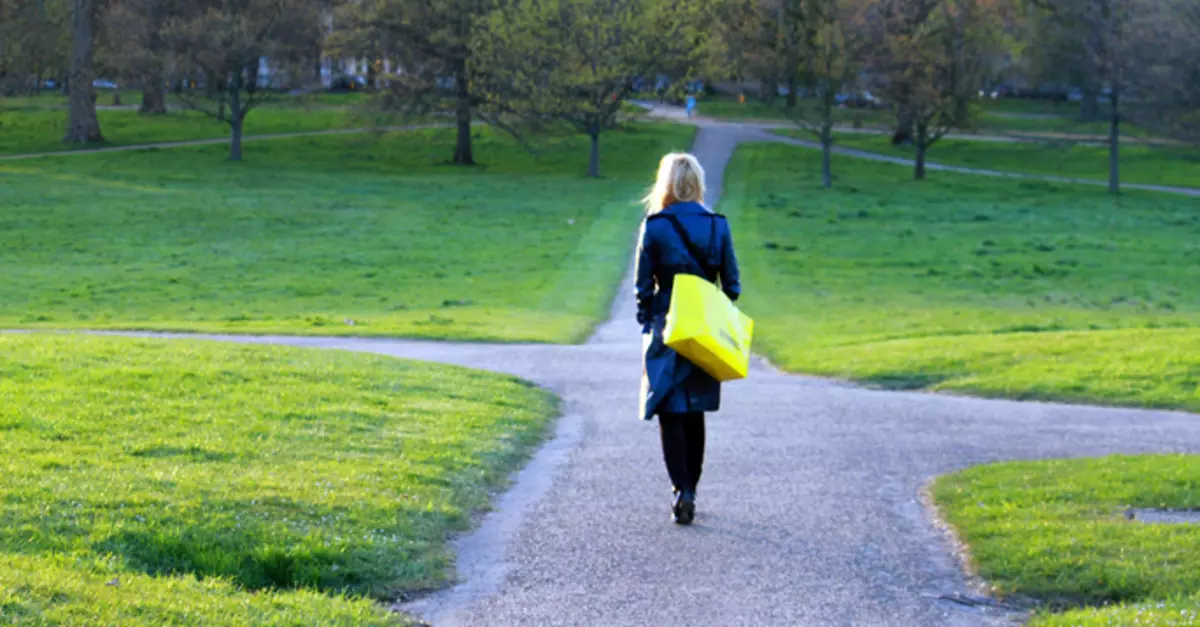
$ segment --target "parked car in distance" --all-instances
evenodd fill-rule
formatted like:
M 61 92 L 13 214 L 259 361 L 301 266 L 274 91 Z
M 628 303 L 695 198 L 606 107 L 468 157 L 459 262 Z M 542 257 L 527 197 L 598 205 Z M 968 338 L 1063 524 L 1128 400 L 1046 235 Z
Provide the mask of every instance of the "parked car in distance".
M 92 82 L 93 88 L 108 89 L 118 89 L 118 84 L 110 80 L 104 79 L 97 79 Z
M 1006 84 L 999 84 L 990 88 L 986 88 L 979 91 L 979 97 L 984 98 L 996 99 L 1003 98 L 1012 98 L 1018 95 L 1017 90 L 1010 85 Z
M 852 93 L 839 93 L 835 95 L 835 102 L 837 106 L 848 108 L 884 108 L 884 102 L 869 91 Z
M 355 91 L 363 91 L 367 86 L 367 80 L 360 76 L 342 75 L 333 79 L 327 91 L 341 93 Z

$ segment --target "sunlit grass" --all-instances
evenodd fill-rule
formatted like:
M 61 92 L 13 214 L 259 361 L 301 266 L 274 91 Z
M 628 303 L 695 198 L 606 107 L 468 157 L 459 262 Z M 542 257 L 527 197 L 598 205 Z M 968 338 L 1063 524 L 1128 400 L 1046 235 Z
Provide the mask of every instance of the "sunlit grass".
M 368 598 L 386 599 L 444 584 L 450 562 L 446 534 L 464 528 L 540 436 L 556 407 L 550 395 L 515 379 L 456 368 L 348 353 L 194 342 L 50 335 L 0 335 L 0 566 L 0 619 L 37 624 L 358 624 L 390 621 Z
M 1030 598 L 1045 604 L 1032 623 L 1038 625 L 1192 625 L 1200 621 L 1200 534 L 1194 526 L 1144 523 L 1124 517 L 1127 508 L 1163 508 L 1184 509 L 1200 507 L 1200 456 L 1165 455 L 1161 456 L 1117 456 L 1094 459 L 1002 463 L 977 467 L 939 478 L 932 490 L 945 518 L 967 544 L 979 575 L 990 583 L 998 596 Z
M 689 146 L 693 130 L 665 125 L 648 125 L 604 136 L 603 180 L 586 179 L 587 143 L 574 138 L 547 143 L 535 158 L 507 138 L 480 128 L 476 142 L 477 168 L 445 166 L 451 130 L 281 140 L 246 145 L 246 162 L 226 163 L 221 146 L 43 159 L 0 164 L 0 181 L 5 199 L 0 222 L 0 326 L 166 329 L 258 333 L 396 335 L 465 340 L 581 342 L 606 315 L 616 285 L 627 267 L 640 212 L 637 204 L 661 153 Z
M 927 158 L 930 162 L 1008 172 L 1102 181 L 1107 181 L 1109 170 L 1109 152 L 1107 146 L 1081 145 L 1073 143 L 1012 143 L 955 139 L 942 139 L 929 150 Z M 1120 153 L 1121 175 L 1123 182 L 1200 188 L 1200 148 L 1156 146 L 1131 143 L 1122 147 Z M 915 148 L 905 145 L 893 146 L 888 136 L 843 133 L 837 136 L 837 146 L 908 158 L 915 158 Z M 809 135 L 788 130 L 787 135 L 810 139 Z M 936 172 L 929 172 L 930 177 L 941 176 Z
M 1191 287 L 1200 283 L 1200 217 L 1195 200 L 1162 194 L 1130 194 L 1116 200 L 1099 189 L 938 173 L 925 182 L 913 182 L 905 168 L 842 157 L 834 162 L 839 178 L 833 190 L 819 190 L 819 154 L 778 144 L 743 147 L 732 161 L 723 211 L 730 215 L 745 274 L 745 307 L 757 320 L 755 348 L 788 370 L 859 380 L 893 388 L 954 390 L 980 394 L 1200 410 L 1200 293 Z

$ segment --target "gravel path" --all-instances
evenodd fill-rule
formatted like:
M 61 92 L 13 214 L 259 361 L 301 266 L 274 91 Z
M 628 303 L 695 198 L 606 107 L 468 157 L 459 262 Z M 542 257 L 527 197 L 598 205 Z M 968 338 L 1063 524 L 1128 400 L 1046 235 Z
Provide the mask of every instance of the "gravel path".
M 457 541 L 459 585 L 400 608 L 437 625 L 767 625 L 974 625 L 1011 623 L 1020 617 L 998 609 L 960 604 L 946 598 L 971 592 L 948 544 L 924 509 L 918 494 L 933 476 L 976 464 L 1011 459 L 1098 455 L 1120 452 L 1200 451 L 1200 415 L 1013 402 L 913 393 L 875 391 L 825 380 L 783 374 L 757 362 L 749 379 L 726 386 L 725 410 L 710 418 L 709 450 L 696 526 L 681 529 L 668 522 L 669 486 L 660 456 L 656 426 L 636 419 L 640 343 L 630 288 L 615 301 L 611 317 L 584 346 L 455 344 L 351 338 L 206 336 L 210 339 L 370 352 L 510 373 L 535 381 L 563 397 L 565 414 L 554 438 L 540 450 L 477 530 Z M 694 149 L 716 184 L 738 141 L 762 139 L 760 129 L 702 122 Z M 719 200 L 719 185 L 713 185 L 709 203 Z

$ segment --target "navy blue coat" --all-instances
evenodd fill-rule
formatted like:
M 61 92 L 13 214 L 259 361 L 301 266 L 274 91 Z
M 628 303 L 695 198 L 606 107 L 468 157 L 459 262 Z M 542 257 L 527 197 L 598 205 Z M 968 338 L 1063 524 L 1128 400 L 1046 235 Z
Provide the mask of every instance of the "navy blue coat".
M 643 420 L 650 420 L 659 413 L 711 412 L 720 409 L 720 382 L 665 345 L 662 339 L 675 274 L 692 274 L 716 281 L 731 300 L 737 300 L 741 290 L 738 267 L 729 227 L 725 219 L 696 202 L 671 204 L 660 213 L 649 217 L 644 223 L 637 256 L 636 278 L 637 320 L 642 325 L 644 361 L 641 396 Z M 669 221 L 662 215 L 675 215 L 696 247 L 708 253 L 707 264 L 717 275 L 707 277 Z

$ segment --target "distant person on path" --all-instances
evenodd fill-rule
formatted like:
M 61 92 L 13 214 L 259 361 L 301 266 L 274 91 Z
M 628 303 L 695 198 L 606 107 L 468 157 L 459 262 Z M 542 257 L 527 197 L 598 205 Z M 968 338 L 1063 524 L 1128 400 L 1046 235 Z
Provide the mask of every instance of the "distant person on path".
M 696 97 L 693 95 L 688 95 L 686 102 L 686 106 L 687 116 L 690 120 L 693 116 L 694 112 L 696 108 Z
M 718 411 L 720 402 L 720 385 L 718 381 L 664 344 L 663 334 L 675 275 L 692 274 L 717 283 L 730 299 L 736 300 L 742 290 L 729 227 L 724 217 L 711 211 L 702 204 L 705 191 L 704 172 L 694 155 L 672 152 L 661 159 L 655 184 L 645 200 L 648 215 L 643 224 L 637 258 L 636 279 L 637 319 L 642 326 L 644 355 L 641 401 L 642 418 L 649 421 L 658 416 L 665 463 L 673 486 L 672 519 L 678 524 L 689 525 L 694 517 L 697 485 L 701 475 L 705 446 L 705 412 Z M 701 259 L 690 253 L 685 237 L 691 242 L 690 249 L 704 252 Z

